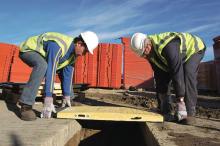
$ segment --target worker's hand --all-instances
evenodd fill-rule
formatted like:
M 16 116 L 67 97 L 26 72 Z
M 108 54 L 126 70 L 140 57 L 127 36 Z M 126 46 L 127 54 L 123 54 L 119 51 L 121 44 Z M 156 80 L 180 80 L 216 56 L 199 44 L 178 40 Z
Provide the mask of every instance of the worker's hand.
M 62 102 L 62 106 L 61 107 L 63 108 L 67 106 L 67 107 L 71 107 L 71 105 L 70 96 L 64 96 Z
M 177 102 L 177 114 L 176 112 L 178 120 L 179 121 L 183 120 L 187 118 L 187 112 L 184 100 L 184 98 L 182 97 L 178 99 L 180 100 Z
M 46 97 L 44 100 L 44 105 L 43 109 L 41 113 L 41 118 L 51 118 L 51 116 L 52 112 L 56 113 L 56 112 L 53 102 L 53 98 L 51 97 Z

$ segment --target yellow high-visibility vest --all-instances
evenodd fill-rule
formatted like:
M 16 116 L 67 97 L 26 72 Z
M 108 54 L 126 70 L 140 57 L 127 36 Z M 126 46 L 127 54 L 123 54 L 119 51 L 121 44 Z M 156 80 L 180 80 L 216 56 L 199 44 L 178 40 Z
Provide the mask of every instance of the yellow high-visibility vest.
M 183 53 L 186 57 L 182 60 L 185 62 L 194 54 L 201 50 L 205 49 L 205 46 L 201 38 L 198 37 L 194 35 L 192 35 L 188 33 L 169 32 L 168 32 L 163 33 L 154 35 L 149 35 L 148 37 L 151 41 L 155 52 L 160 59 L 164 64 L 165 65 L 160 64 L 154 57 L 149 57 L 150 61 L 151 61 L 158 67 L 163 70 L 167 72 L 168 71 L 167 60 L 162 56 L 162 52 L 165 46 L 173 39 L 177 37 L 180 38 L 181 43 L 180 46 L 180 53 Z
M 43 47 L 43 42 L 49 41 L 53 41 L 57 43 L 60 47 L 62 52 L 61 53 L 61 57 L 65 56 L 65 55 L 68 51 L 70 46 L 73 41 L 73 38 L 66 35 L 61 34 L 56 32 L 48 32 L 41 34 L 42 35 L 34 36 L 29 38 L 25 41 L 21 43 L 20 48 L 20 52 L 36 51 L 44 57 L 46 57 L 46 53 Z M 73 53 L 70 58 L 67 59 L 67 60 L 60 64 L 58 64 L 57 69 L 60 69 L 70 64 L 72 64 L 75 62 L 76 58 Z

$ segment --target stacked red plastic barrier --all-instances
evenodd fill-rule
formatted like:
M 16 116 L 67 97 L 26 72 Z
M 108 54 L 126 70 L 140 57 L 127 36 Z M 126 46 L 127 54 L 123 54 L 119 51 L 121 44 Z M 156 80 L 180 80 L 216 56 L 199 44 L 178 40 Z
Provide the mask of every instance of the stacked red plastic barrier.
M 214 59 L 216 72 L 217 86 L 217 90 L 220 95 L 220 36 L 216 36 L 218 37 L 213 38 L 214 43 L 213 47 L 214 51 L 214 53 L 215 61 Z
M 130 38 L 122 38 L 122 42 L 124 45 L 124 67 L 123 80 L 125 88 L 129 88 L 130 86 L 140 88 L 151 89 L 154 87 L 153 84 L 153 71 L 151 67 L 151 66 L 147 60 L 142 58 L 138 56 L 131 50 L 130 45 Z
M 218 36 L 214 38 L 213 41 L 214 41 L 213 48 L 214 56 L 215 60 L 220 60 L 220 36 Z
M 19 57 L 19 50 L 18 46 L 15 50 L 14 55 L 11 66 L 10 76 L 9 78 L 9 82 L 16 82 L 23 83 L 27 82 L 31 73 L 32 69 L 32 68 L 25 64 Z
M 0 43 L 0 63 L 1 61 L 0 70 L 0 82 L 7 82 L 9 77 L 10 72 L 11 64 L 13 57 L 14 52 L 16 48 L 16 46 L 14 45 L 2 43 Z
M 217 90 L 216 75 L 215 61 L 207 61 L 209 62 L 204 62 L 200 63 L 199 67 L 198 74 L 197 78 L 198 82 L 197 88 L 201 90 L 206 90 L 215 91 Z
M 220 60 L 215 60 L 211 61 L 205 62 L 200 63 L 199 68 L 197 79 L 198 81 L 197 88 L 200 89 L 210 91 L 217 91 L 220 95 Z
M 220 95 L 220 59 L 218 60 L 216 60 L 214 61 L 215 65 L 216 75 L 217 89 L 217 90 Z
M 94 51 L 93 55 L 89 54 L 89 53 L 84 56 L 78 58 L 75 64 L 74 83 L 83 83 L 90 84 L 90 87 L 96 87 L 117 88 L 121 88 L 122 69 L 124 72 L 124 79 L 126 87 L 133 86 L 142 87 L 144 88 L 152 86 L 152 71 L 148 62 L 145 60 L 138 57 L 130 51 L 128 43 L 124 43 L 124 46 L 121 44 L 117 44 L 101 43 Z M 1 55 L 2 61 L 1 68 L 1 82 L 27 82 L 29 78 L 31 72 L 31 68 L 22 61 L 19 57 L 19 48 L 13 45 L 6 44 L 3 48 L 12 48 L 5 50 L 10 50 L 13 52 L 6 52 Z M 124 59 L 122 64 L 122 61 L 123 47 L 125 48 L 124 53 L 125 54 Z M 57 75 L 56 80 L 58 82 L 60 82 Z M 141 62 L 137 62 L 140 58 Z M 138 60 L 132 60 L 136 58 Z M 124 63 L 124 66 L 121 65 Z M 9 60 L 6 59 L 9 58 Z
M 74 83 L 83 83 L 90 84 L 90 87 L 98 87 L 117 88 L 121 88 L 121 78 L 122 56 L 122 44 L 100 44 L 97 49 L 94 50 L 94 54 L 92 55 L 88 53 L 84 56 L 79 57 L 76 62 L 75 65 Z M 32 68 L 25 64 L 19 57 L 19 48 L 13 45 L 2 44 L 2 49 L 1 59 L 3 65 L 0 66 L 1 76 L 1 82 L 27 82 L 29 78 Z M 56 82 L 60 82 L 58 76 L 56 76 Z M 2 50 L 8 50 L 7 51 Z
M 84 56 L 82 56 L 78 57 L 76 63 L 75 62 L 74 75 L 74 83 L 83 83 L 90 84 L 90 87 L 96 87 L 97 83 L 97 61 L 98 49 L 96 48 L 93 53 L 95 53 L 92 55 L 88 53 Z
M 125 88 L 129 88 L 131 86 L 139 88 L 153 88 L 153 72 L 149 63 L 146 59 L 141 58 L 134 53 L 133 52 L 130 47 L 130 38 L 122 38 L 122 44 L 117 44 L 101 43 L 94 51 L 94 56 L 88 53 L 84 56 L 78 58 L 75 64 L 74 83 L 83 83 L 90 84 L 90 87 L 120 88 L 123 83 Z M 31 72 L 31 68 L 24 63 L 22 61 L 19 57 L 19 48 L 15 45 L 0 43 L 0 62 L 1 60 L 0 69 L 0 82 L 27 82 L 29 78 Z M 200 69 L 198 79 L 199 88 L 210 89 L 215 90 L 216 88 L 220 94 L 220 36 L 213 39 L 215 44 L 213 46 L 214 50 L 215 60 L 210 62 L 203 63 L 200 65 Z M 56 82 L 60 82 L 57 75 Z M 122 74 L 123 76 L 123 82 L 122 79 Z
M 99 51 L 98 60 L 98 76 L 97 87 L 104 87 L 115 88 L 119 88 L 121 87 L 121 83 L 122 65 L 122 45 L 120 44 L 110 44 L 104 43 L 106 44 L 100 44 L 100 46 L 98 50 Z
M 98 80 L 97 82 L 98 86 L 103 87 L 108 87 L 109 81 L 111 77 L 110 78 L 111 74 L 111 67 L 110 69 L 112 59 L 111 54 L 112 54 L 112 50 L 110 45 L 108 44 L 100 44 L 99 50 L 98 50 L 99 52 L 98 61 L 99 59 L 98 64 Z
M 112 69 L 111 74 L 110 87 L 117 88 L 121 87 L 122 83 L 122 60 L 123 48 L 122 44 L 113 44 L 112 47 L 112 60 L 111 67 Z
M 116 88 L 120 88 L 121 86 L 121 77 L 122 57 L 122 45 L 120 44 L 115 44 L 101 43 L 95 50 L 93 55 L 89 54 L 86 54 L 86 56 L 82 56 L 78 58 L 76 62 L 75 67 L 74 83 L 86 83 L 90 84 L 90 87 L 97 87 Z

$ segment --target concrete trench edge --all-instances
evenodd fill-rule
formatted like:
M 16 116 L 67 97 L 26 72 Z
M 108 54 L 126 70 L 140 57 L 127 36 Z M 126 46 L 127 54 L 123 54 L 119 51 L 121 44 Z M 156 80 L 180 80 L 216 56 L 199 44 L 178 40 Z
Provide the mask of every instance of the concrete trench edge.
M 140 129 L 143 136 L 144 141 L 146 145 L 147 146 L 160 146 L 160 145 L 157 138 L 156 138 L 151 129 L 150 129 L 148 124 L 146 123 L 140 123 Z

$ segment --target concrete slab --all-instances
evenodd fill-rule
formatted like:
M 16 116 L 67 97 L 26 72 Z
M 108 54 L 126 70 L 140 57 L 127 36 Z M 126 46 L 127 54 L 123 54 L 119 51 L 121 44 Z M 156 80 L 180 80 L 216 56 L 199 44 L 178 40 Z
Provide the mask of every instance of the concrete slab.
M 6 105 L 4 101 L 0 101 L 0 119 L 1 123 L 0 128 L 0 146 L 17 145 L 64 145 L 70 135 L 76 135 L 81 127 L 74 120 L 52 119 L 37 119 L 37 121 L 32 122 L 28 122 L 22 121 L 12 112 L 12 108 Z M 195 125 L 184 125 L 168 122 L 164 122 L 163 124 L 157 123 L 149 123 L 149 122 L 142 124 L 142 130 L 145 136 L 146 143 L 149 145 L 174 146 L 193 146 L 197 145 L 206 146 L 220 146 L 220 123 L 219 119 L 206 118 L 204 117 L 199 117 L 195 120 L 197 121 Z M 80 98 L 80 104 L 83 103 L 86 105 L 104 105 L 102 106 L 110 105 L 112 106 L 117 105 L 126 107 L 130 107 L 140 109 L 147 109 L 145 101 L 143 105 L 138 102 L 134 102 L 138 97 L 134 96 L 135 93 L 133 94 L 122 91 L 106 90 L 93 90 L 92 94 L 84 94 L 87 96 L 84 98 Z M 145 97 L 148 97 L 148 94 L 143 94 L 143 97 L 140 97 L 140 99 L 145 99 Z M 41 107 L 43 105 L 36 105 L 34 108 L 40 111 L 37 106 Z M 212 102 L 208 100 L 210 104 L 220 100 L 217 99 Z M 207 104 L 207 98 L 204 98 L 203 102 Z M 199 105 L 201 100 L 199 97 Z M 217 104 L 213 104 L 212 108 Z M 75 143 L 75 140 L 72 141 Z
M 0 146 L 15 146 L 19 145 L 26 146 L 60 146 L 65 145 L 73 136 L 78 137 L 76 143 L 77 146 L 80 140 L 80 134 L 81 128 L 80 124 L 76 121 L 71 119 L 53 119 L 55 118 L 47 119 L 41 119 L 39 118 L 35 121 L 23 121 L 19 119 L 19 118 L 14 111 L 18 110 L 15 106 L 9 105 L 4 102 L 6 101 L 0 100 L 0 135 Z M 34 109 L 37 109 L 36 113 L 37 111 L 38 113 L 41 109 L 42 105 L 35 105 Z
M 142 125 L 142 127 L 144 131 L 145 138 L 147 145 L 172 146 L 192 146 L 196 145 L 203 146 L 219 146 L 220 144 L 220 137 L 217 135 L 220 135 L 220 121 L 214 121 L 197 118 L 196 120 L 197 124 L 195 125 L 183 125 L 175 123 L 170 122 L 158 123 L 154 123 L 146 122 L 148 123 Z

